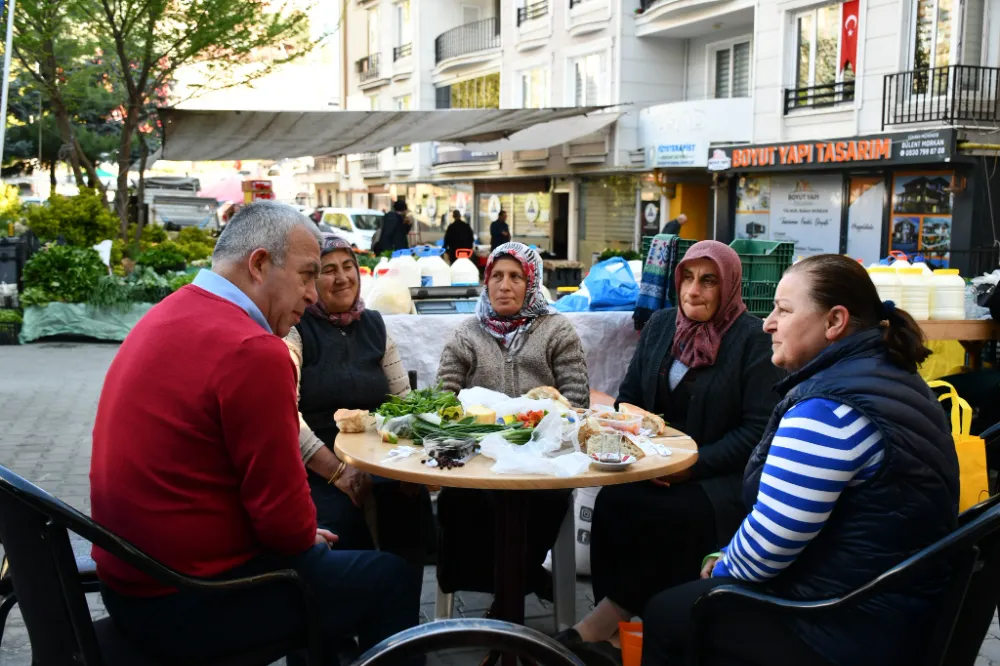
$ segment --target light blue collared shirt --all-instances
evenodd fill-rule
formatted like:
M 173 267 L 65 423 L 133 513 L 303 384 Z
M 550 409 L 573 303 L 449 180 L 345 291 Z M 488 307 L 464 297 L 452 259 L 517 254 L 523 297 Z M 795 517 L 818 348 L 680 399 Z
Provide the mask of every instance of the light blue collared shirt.
M 269 333 L 273 332 L 262 312 L 252 300 L 236 286 L 225 278 L 209 270 L 201 269 L 192 284 L 214 295 L 231 302 L 246 311 L 251 318 Z

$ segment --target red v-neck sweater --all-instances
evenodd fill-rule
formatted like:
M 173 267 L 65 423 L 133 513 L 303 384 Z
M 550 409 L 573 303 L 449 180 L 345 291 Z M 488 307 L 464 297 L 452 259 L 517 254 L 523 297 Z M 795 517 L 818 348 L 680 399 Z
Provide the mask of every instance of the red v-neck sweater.
M 297 554 L 312 546 L 316 533 L 316 517 L 298 447 L 298 418 L 294 369 L 284 342 L 255 323 L 242 308 L 191 284 L 152 308 L 127 336 L 108 371 L 98 407 L 94 429 L 91 474 L 92 515 L 94 520 L 172 569 L 198 577 L 216 576 L 262 553 Z M 96 546 L 92 551 L 102 581 L 122 594 L 152 596 L 172 591 Z

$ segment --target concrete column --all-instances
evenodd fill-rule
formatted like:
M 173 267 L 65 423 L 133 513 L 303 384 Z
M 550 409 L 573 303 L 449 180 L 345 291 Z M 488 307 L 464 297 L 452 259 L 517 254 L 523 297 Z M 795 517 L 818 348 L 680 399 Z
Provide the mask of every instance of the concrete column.
M 579 180 L 573 179 L 570 185 L 568 218 L 567 225 L 567 259 L 574 261 L 579 261 L 579 222 L 580 200 L 580 193 Z

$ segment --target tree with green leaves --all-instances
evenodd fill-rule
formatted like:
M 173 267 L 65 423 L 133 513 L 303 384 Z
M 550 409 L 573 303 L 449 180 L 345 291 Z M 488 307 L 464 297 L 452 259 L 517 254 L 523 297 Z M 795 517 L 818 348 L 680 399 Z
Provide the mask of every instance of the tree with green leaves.
M 78 186 L 86 186 L 82 171 L 87 172 L 91 186 L 103 189 L 97 176 L 93 160 L 87 156 L 74 127 L 74 109 L 90 99 L 109 95 L 110 91 L 94 86 L 94 79 L 99 76 L 99 44 L 93 30 L 87 28 L 85 15 L 80 9 L 87 0 L 22 0 L 16 4 L 14 28 L 14 56 L 22 71 L 29 77 L 48 103 L 65 155 L 71 166 Z
M 147 134 L 158 125 L 158 119 L 149 116 L 150 102 L 163 95 L 181 69 L 195 67 L 204 74 L 203 88 L 215 90 L 247 84 L 306 52 L 307 17 L 303 11 L 289 6 L 275 7 L 279 3 L 260 0 L 87 0 L 80 3 L 90 22 L 107 45 L 108 68 L 125 93 L 118 159 L 119 170 L 117 195 L 115 204 L 124 238 L 128 223 L 128 175 L 132 142 L 137 137 L 140 149 L 140 178 L 148 155 Z M 261 66 L 247 70 L 247 62 L 259 62 Z

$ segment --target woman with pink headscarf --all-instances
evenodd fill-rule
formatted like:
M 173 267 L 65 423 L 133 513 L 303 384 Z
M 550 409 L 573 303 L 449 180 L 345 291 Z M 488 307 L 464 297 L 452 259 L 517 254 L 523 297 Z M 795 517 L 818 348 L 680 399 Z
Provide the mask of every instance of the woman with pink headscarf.
M 741 496 L 743 471 L 766 426 L 778 398 L 772 387 L 783 375 L 771 362 L 771 342 L 760 319 L 748 313 L 742 298 L 742 269 L 739 257 L 731 248 L 714 240 L 695 243 L 675 269 L 679 307 L 656 312 L 647 323 L 618 393 L 618 403 L 630 403 L 663 416 L 670 426 L 691 436 L 699 445 L 699 459 L 692 468 L 654 481 L 605 487 L 597 497 L 591 536 L 591 561 L 596 609 L 573 628 L 561 633 L 558 638 L 579 653 L 609 651 L 619 623 L 641 613 L 649 599 L 661 590 L 698 578 L 703 557 L 729 542 L 746 513 Z

